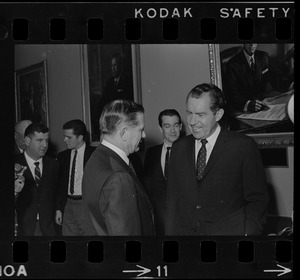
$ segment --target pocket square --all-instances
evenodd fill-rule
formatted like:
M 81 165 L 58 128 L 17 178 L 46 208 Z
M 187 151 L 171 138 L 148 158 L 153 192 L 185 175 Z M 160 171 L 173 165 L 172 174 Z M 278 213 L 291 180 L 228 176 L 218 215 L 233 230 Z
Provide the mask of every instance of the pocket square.
M 263 70 L 262 73 L 263 74 L 264 74 L 270 70 L 267 68 Z

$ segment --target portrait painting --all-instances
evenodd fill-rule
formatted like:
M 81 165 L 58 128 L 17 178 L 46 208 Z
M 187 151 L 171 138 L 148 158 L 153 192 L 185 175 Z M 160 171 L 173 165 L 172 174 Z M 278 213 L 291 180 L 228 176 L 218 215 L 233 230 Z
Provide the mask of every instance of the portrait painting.
M 261 44 L 251 43 L 249 44 L 222 44 L 209 46 L 211 59 L 210 64 L 212 82 L 219 86 L 222 89 L 226 99 L 226 113 L 223 120 L 223 125 L 232 130 L 252 135 L 258 139 L 258 133 L 268 142 L 275 142 L 269 141 L 271 136 L 277 141 L 287 143 L 294 131 L 294 126 L 288 115 L 288 104 L 294 93 L 294 44 Z
M 19 69 L 15 71 L 15 84 L 16 82 L 15 90 L 16 122 L 27 119 L 36 122 L 42 123 L 48 126 L 49 125 L 48 108 L 47 78 L 46 65 L 46 60 L 41 62 L 25 68 Z
M 98 142 L 100 138 L 99 121 L 100 116 L 103 109 L 106 104 L 113 100 L 120 99 L 128 99 L 136 101 L 133 79 L 135 67 L 133 65 L 134 58 L 132 54 L 132 50 L 131 45 L 125 44 L 112 44 L 110 45 L 101 44 L 97 45 L 87 45 L 86 48 L 87 72 L 85 72 L 88 77 L 87 81 L 88 85 L 86 89 L 88 93 L 85 100 L 86 106 L 86 112 L 87 116 L 86 121 L 90 129 L 90 137 L 91 142 Z

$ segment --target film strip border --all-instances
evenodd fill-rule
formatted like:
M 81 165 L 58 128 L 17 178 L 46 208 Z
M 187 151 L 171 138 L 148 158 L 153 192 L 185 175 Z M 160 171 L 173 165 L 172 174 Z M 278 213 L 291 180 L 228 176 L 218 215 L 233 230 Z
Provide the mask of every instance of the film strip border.
M 242 278 L 256 278 L 286 275 L 292 276 L 293 253 L 291 240 L 284 240 L 274 239 L 270 241 L 262 240 L 235 240 L 228 238 L 222 239 L 217 242 L 213 238 L 203 239 L 187 238 L 189 239 L 175 238 L 155 242 L 151 239 L 135 240 L 121 239 L 117 239 L 81 241 L 77 240 L 67 242 L 62 240 L 29 242 L 20 240 L 15 241 L 3 247 L 3 252 L 7 258 L 0 266 L 0 276 L 24 276 L 39 277 L 44 276 L 52 278 L 64 275 L 83 277 L 89 274 L 89 277 L 114 278 L 139 277 L 143 275 L 150 277 L 165 277 L 210 278 L 221 274 L 223 278 L 233 277 Z
M 262 43 L 293 43 L 295 30 L 294 2 L 246 2 L 244 3 L 137 3 L 66 3 L 24 3 L 0 3 L 0 44 L 39 44 L 88 43 L 94 44 L 103 43 L 129 43 L 133 44 L 172 43 L 237 43 L 251 41 Z M 59 278 L 63 276 L 81 278 L 85 277 L 96 278 L 126 278 L 131 277 L 172 278 L 267 278 L 280 276 L 293 277 L 293 240 L 275 237 L 256 241 L 218 238 L 198 239 L 171 238 L 167 240 L 153 239 L 131 240 L 122 238 L 84 241 L 79 238 L 60 240 L 33 239 L 29 241 L 3 239 L 0 243 L 1 250 L 0 259 L 0 278 L 20 276 Z
M 13 43 L 73 43 L 77 42 L 92 43 L 178 43 L 232 43 L 244 41 L 254 41 L 258 43 L 284 42 L 294 42 L 294 7 L 293 2 L 260 2 L 228 3 L 108 3 L 72 3 L 64 4 L 54 3 L 24 4 L 1 4 L 2 11 L 6 11 L 4 19 L 0 19 L 0 40 L 12 39 Z

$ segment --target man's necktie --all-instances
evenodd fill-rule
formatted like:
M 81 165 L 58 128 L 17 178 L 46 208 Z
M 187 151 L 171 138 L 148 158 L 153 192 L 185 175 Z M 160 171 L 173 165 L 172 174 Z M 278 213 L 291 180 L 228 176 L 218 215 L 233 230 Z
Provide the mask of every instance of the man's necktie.
M 70 183 L 70 193 L 73 194 L 74 192 L 74 184 L 75 176 L 76 162 L 77 150 L 75 150 L 73 159 L 72 164 L 71 174 Z
M 201 141 L 202 145 L 200 150 L 199 150 L 197 158 L 196 171 L 196 176 L 198 180 L 201 180 L 203 175 L 204 170 L 206 166 L 206 157 L 207 153 L 205 145 L 206 145 L 208 141 L 206 139 L 202 139 Z
M 164 171 L 165 179 L 168 179 L 168 166 L 170 154 L 170 151 L 171 147 L 167 147 L 167 150 L 165 158 L 165 164 Z
M 35 173 L 34 171 L 35 177 L 35 181 L 37 186 L 39 186 L 41 179 L 41 172 L 39 166 L 39 162 L 35 162 L 34 165 L 35 163 Z
M 256 69 L 253 57 L 251 57 L 250 60 L 250 67 L 252 72 L 255 73 L 256 71 Z

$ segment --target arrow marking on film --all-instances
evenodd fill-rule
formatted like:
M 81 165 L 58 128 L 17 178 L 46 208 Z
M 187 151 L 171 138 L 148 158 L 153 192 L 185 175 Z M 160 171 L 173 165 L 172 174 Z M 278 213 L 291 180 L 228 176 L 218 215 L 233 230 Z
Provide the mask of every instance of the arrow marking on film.
M 282 272 L 276 276 L 280 276 L 283 275 L 292 271 L 291 270 L 291 269 L 285 267 L 278 264 L 277 265 L 277 266 L 282 268 L 283 269 L 275 270 L 264 270 L 264 272 Z
M 151 269 L 149 269 L 139 265 L 135 265 L 138 267 L 142 269 L 143 270 L 123 270 L 123 273 L 131 273 L 142 272 L 136 276 L 138 277 L 147 273 L 151 272 Z

